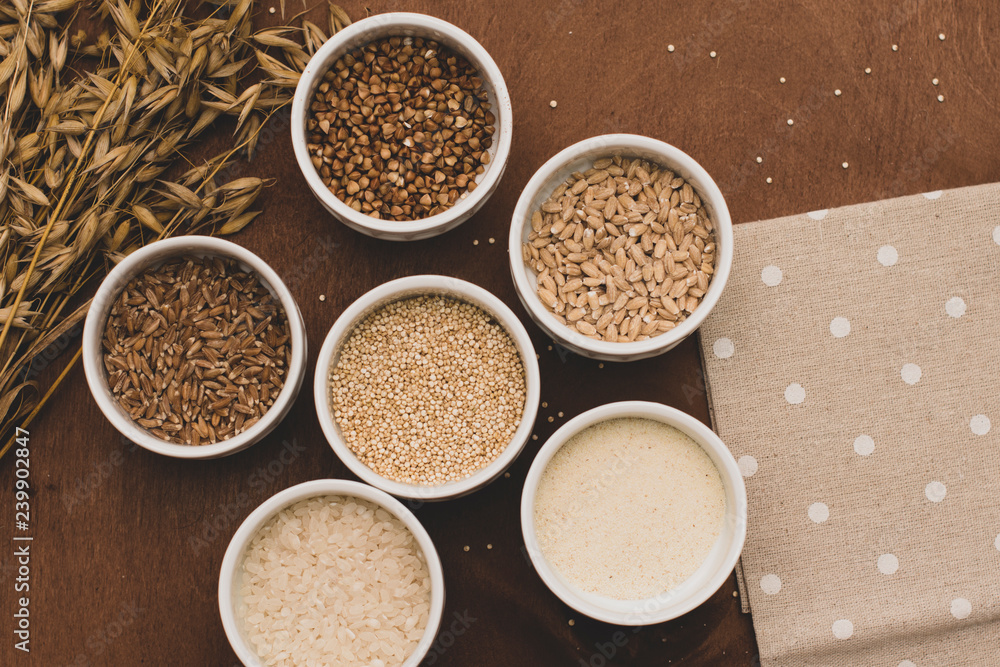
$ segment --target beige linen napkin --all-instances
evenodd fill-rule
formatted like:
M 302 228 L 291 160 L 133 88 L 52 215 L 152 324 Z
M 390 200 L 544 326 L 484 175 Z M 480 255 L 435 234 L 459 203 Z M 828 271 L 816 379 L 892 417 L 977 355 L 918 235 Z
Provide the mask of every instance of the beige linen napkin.
M 764 667 L 838 666 L 920 667 L 1000 665 L 1000 184 L 928 194 L 736 226 L 734 269 L 721 301 L 701 329 L 700 337 L 715 428 L 739 461 L 749 494 L 749 530 L 741 568 Z

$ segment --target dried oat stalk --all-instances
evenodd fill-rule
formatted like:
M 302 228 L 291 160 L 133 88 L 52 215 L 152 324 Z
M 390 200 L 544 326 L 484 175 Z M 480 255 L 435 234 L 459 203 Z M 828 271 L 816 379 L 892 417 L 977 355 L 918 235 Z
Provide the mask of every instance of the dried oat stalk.
M 313 23 L 254 31 L 251 22 L 252 0 L 225 0 L 197 9 L 183 0 L 11 0 L 0 5 L 0 208 L 0 429 L 6 442 L 15 425 L 26 425 L 55 388 L 39 397 L 37 383 L 29 377 L 33 359 L 81 321 L 89 304 L 85 290 L 130 252 L 155 239 L 186 233 L 228 234 L 239 231 L 259 213 L 251 208 L 265 183 L 253 176 L 220 183 L 224 170 L 241 154 L 253 155 L 264 122 L 289 103 L 303 66 L 327 36 Z M 233 149 L 206 160 L 195 162 L 199 139 L 209 134 L 223 116 L 235 127 Z M 70 29 L 82 15 L 105 29 L 98 35 Z M 331 27 L 346 25 L 342 9 L 330 7 Z

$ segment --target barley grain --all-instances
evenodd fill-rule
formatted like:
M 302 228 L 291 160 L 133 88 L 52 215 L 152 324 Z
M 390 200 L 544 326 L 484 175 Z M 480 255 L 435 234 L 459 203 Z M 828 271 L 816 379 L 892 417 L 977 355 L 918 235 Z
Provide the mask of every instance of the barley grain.
M 553 314 L 565 313 L 565 320 L 579 332 L 605 340 L 638 339 L 667 331 L 656 318 L 644 320 L 650 299 L 663 299 L 672 303 L 672 317 L 683 319 L 695 307 L 706 290 L 696 287 L 700 275 L 706 285 L 714 271 L 714 225 L 701 205 L 701 198 L 685 180 L 655 164 L 617 157 L 597 159 L 589 170 L 572 174 L 532 215 L 532 231 L 522 249 L 527 265 L 538 267 L 532 256 L 536 251 L 543 260 L 537 279 L 540 299 Z M 684 299 L 683 306 L 673 302 L 669 295 L 673 289 Z M 627 312 L 642 314 L 621 326 Z M 559 227 L 572 219 L 578 222 Z M 549 282 L 559 283 L 557 290 Z

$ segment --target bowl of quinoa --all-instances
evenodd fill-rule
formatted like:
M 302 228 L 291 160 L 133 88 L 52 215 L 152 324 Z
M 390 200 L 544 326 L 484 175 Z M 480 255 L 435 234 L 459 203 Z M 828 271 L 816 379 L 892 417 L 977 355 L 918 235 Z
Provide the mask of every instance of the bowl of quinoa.
M 337 456 L 361 479 L 393 495 L 426 501 L 456 498 L 482 487 L 504 472 L 520 453 L 530 436 L 539 403 L 540 379 L 535 350 L 522 324 L 505 304 L 485 289 L 455 278 L 425 274 L 392 281 L 371 290 L 348 307 L 331 328 L 318 357 L 314 388 L 316 407 L 324 433 Z

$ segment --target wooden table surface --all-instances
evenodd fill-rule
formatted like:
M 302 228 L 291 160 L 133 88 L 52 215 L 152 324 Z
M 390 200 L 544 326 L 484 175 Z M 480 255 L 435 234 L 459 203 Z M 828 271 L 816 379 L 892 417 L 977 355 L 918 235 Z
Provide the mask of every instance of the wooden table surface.
M 354 299 L 384 281 L 416 273 L 440 273 L 467 279 L 496 293 L 524 319 L 541 356 L 542 401 L 536 434 L 506 478 L 464 499 L 416 509 L 437 545 L 446 572 L 447 602 L 443 631 L 428 666 L 758 665 L 750 616 L 742 615 L 733 578 L 703 607 L 673 622 L 632 631 L 588 620 L 555 599 L 523 556 L 518 511 L 521 486 L 534 454 L 550 433 L 567 419 L 598 404 L 625 399 L 657 400 L 709 421 L 695 338 L 653 361 L 604 365 L 553 349 L 516 301 L 504 250 L 511 214 L 522 186 L 548 157 L 573 142 L 599 133 L 632 132 L 667 140 L 695 157 L 717 179 L 737 223 L 888 197 L 1000 180 L 1000 76 L 996 46 L 1000 7 L 988 0 L 903 0 L 886 4 L 859 0 L 752 0 L 615 3 L 573 0 L 489 2 L 369 1 L 367 11 L 421 10 L 453 22 L 480 40 L 501 67 L 513 98 L 514 138 L 508 169 L 495 195 L 473 219 L 441 238 L 410 244 L 377 241 L 355 233 L 332 219 L 310 195 L 293 159 L 285 115 L 264 138 L 257 159 L 236 172 L 277 178 L 261 199 L 265 213 L 235 240 L 262 256 L 284 277 L 300 304 L 309 331 L 311 376 L 320 343 L 337 316 Z M 295 483 L 323 477 L 351 478 L 320 433 L 308 379 L 293 410 L 274 434 L 247 451 L 218 461 L 188 462 L 161 457 L 124 442 L 94 404 L 79 366 L 31 431 L 34 539 L 31 580 L 32 652 L 13 651 L 14 566 L 12 541 L 0 557 L 2 597 L 0 665 L 237 665 L 218 618 L 216 595 L 219 566 L 230 537 L 243 518 L 265 498 Z M 4 539 L 12 534 L 12 458 L 1 463 Z M 342 0 L 352 18 L 364 17 L 364 5 Z M 277 1 L 258 5 L 260 25 L 278 21 L 264 9 Z

